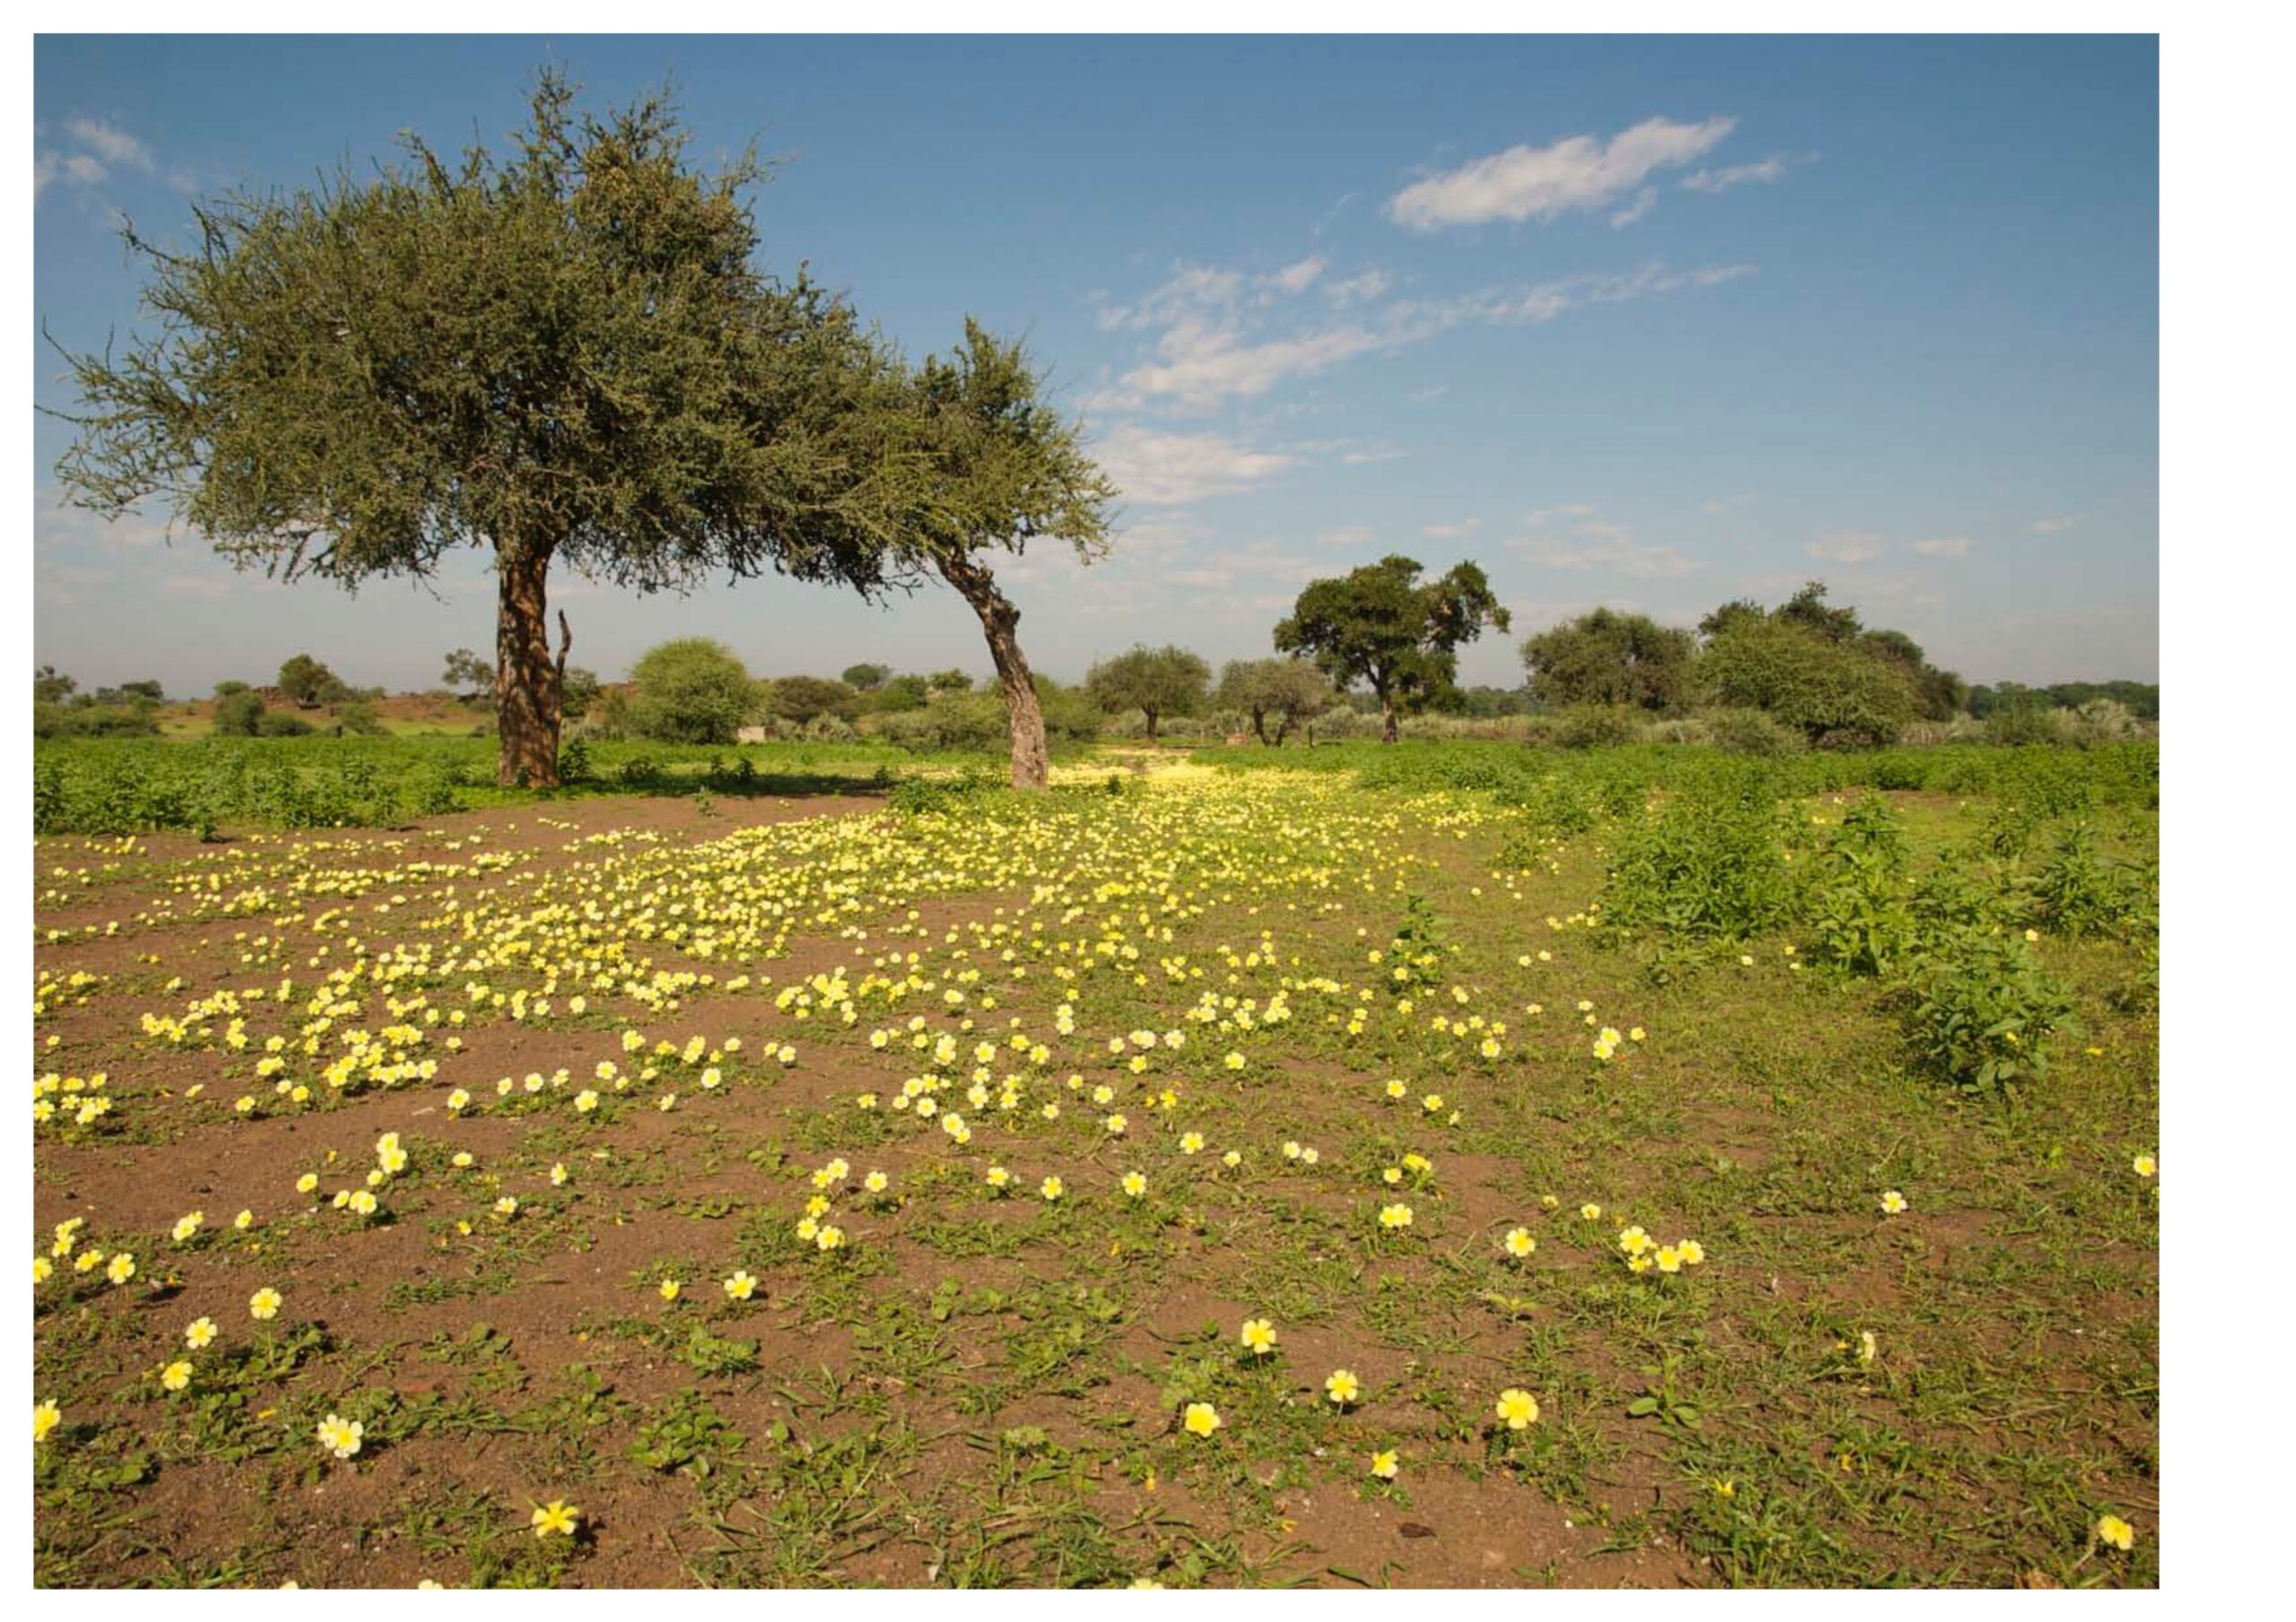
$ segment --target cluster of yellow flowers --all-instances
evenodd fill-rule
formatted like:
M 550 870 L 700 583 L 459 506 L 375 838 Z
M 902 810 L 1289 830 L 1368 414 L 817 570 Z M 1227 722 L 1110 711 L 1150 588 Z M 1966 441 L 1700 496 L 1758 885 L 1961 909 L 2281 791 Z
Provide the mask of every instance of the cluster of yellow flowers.
M 1671 1275 L 1701 1264 L 1706 1258 L 1702 1245 L 1695 1239 L 1684 1238 L 1667 1245 L 1657 1243 L 1638 1224 L 1622 1228 L 1616 1240 L 1628 1269 L 1638 1274 L 1654 1271 Z

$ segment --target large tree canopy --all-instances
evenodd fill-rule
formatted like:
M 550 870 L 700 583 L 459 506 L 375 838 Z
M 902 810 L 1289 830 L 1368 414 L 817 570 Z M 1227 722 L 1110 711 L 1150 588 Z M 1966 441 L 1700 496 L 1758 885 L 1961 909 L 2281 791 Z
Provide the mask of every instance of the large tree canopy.
M 1505 632 L 1511 624 L 1478 564 L 1464 560 L 1439 577 L 1421 583 L 1422 565 L 1404 556 L 1391 556 L 1340 577 L 1313 581 L 1298 597 L 1293 614 L 1274 627 L 1274 642 L 1278 652 L 1310 655 L 1343 691 L 1361 681 L 1370 689 L 1381 706 L 1384 741 L 1396 741 L 1400 714 L 1448 699 L 1456 691 L 1457 648 L 1478 637 L 1487 624 Z
M 1696 641 L 1687 630 L 1660 626 L 1647 616 L 1599 608 L 1526 640 L 1521 650 L 1535 697 L 1547 705 L 1631 706 L 1659 713 L 1672 709 L 1682 702 Z
M 757 234 L 745 195 L 761 170 L 748 154 L 713 176 L 691 169 L 673 107 L 657 96 L 601 119 L 576 112 L 567 81 L 545 72 L 513 154 L 502 160 L 475 143 L 456 162 L 408 135 L 406 163 L 285 195 L 239 193 L 195 208 L 196 241 L 179 251 L 126 230 L 150 275 L 144 303 L 157 329 L 121 354 L 74 356 L 82 433 L 58 467 L 70 499 L 114 516 L 152 499 L 237 562 L 354 587 L 376 577 L 430 577 L 457 548 L 491 548 L 498 575 L 497 691 L 502 782 L 554 784 L 564 646 L 551 657 L 545 585 L 552 561 L 639 591 L 687 588 L 717 569 L 739 577 L 773 569 L 874 589 L 915 494 L 900 431 L 900 372 L 844 306 L 805 281 L 776 282 L 752 266 Z
M 1042 383 L 1019 343 L 1002 342 L 968 317 L 963 343 L 947 357 L 927 357 L 910 388 L 913 445 L 927 469 L 900 557 L 913 572 L 935 569 L 967 600 L 981 624 L 1010 720 L 1012 785 L 1042 789 L 1048 780 L 1048 741 L 1039 693 L 1016 632 L 1021 613 L 997 583 L 987 557 L 1000 552 L 1021 556 L 1032 540 L 1067 543 L 1086 562 L 1103 555 L 1108 544 L 1107 517 L 1116 490 L 1082 447 L 1077 429 L 1042 397 Z
M 1198 655 L 1176 645 L 1152 649 L 1140 644 L 1129 650 L 1097 663 L 1087 673 L 1084 689 L 1093 702 L 1110 713 L 1138 709 L 1144 713 L 1148 741 L 1156 742 L 1162 716 L 1193 715 L 1204 706 L 1211 674 L 1209 664 Z
M 1222 707 L 1240 711 L 1249 717 L 1255 735 L 1265 744 L 1280 747 L 1292 728 L 1325 712 L 1336 699 L 1328 679 L 1318 666 L 1303 659 L 1272 659 L 1228 662 L 1223 667 L 1214 701 Z M 1274 736 L 1269 736 L 1266 724 L 1272 716 L 1277 723 Z

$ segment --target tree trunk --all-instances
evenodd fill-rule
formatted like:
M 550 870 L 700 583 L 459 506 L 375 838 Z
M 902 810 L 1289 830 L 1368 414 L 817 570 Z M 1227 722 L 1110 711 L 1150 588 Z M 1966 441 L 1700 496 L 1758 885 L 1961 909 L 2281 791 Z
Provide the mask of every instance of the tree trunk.
M 498 548 L 498 669 L 496 713 L 499 742 L 498 784 L 502 786 L 557 787 L 562 661 L 552 659 L 547 620 L 546 576 L 550 557 L 549 547 L 509 545 Z
M 1152 744 L 1158 742 L 1158 711 L 1144 707 L 1144 715 L 1146 724 L 1146 741 Z
M 1252 724 L 1255 733 L 1263 745 L 1266 745 L 1270 743 L 1265 726 L 1265 711 L 1255 707 L 1251 712 Z
M 981 621 L 1008 713 L 1011 736 L 1011 783 L 1015 789 L 1043 790 L 1048 783 L 1048 750 L 1043 717 L 1026 657 L 1015 636 L 1020 612 L 996 585 L 991 570 L 965 557 L 947 557 L 937 560 L 940 572 L 965 598 Z
M 1384 691 L 1379 694 L 1383 718 L 1383 743 L 1393 744 L 1398 741 L 1398 715 L 1396 707 L 1393 701 Z

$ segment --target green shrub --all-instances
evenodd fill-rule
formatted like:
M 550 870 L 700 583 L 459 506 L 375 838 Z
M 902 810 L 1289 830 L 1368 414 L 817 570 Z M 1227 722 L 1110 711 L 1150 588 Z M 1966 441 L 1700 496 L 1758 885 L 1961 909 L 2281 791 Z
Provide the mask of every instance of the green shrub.
M 740 660 L 720 643 L 707 638 L 686 638 L 661 644 L 646 653 L 631 670 L 636 690 L 622 711 L 622 722 L 634 735 L 657 742 L 730 745 L 757 707 L 757 690 Z
M 2048 974 L 2022 936 L 2006 931 L 1969 927 L 1926 942 L 1911 970 L 1904 1022 L 1908 1042 L 1919 1068 L 1968 1090 L 2001 1088 L 2045 1074 L 2052 1037 L 2072 1025 L 2073 999 L 2062 984 Z
M 257 735 L 265 737 L 297 737 L 309 735 L 315 730 L 310 723 L 300 716 L 282 711 L 264 711 L 257 717 L 256 729 Z
M 231 736 L 256 736 L 265 710 L 260 698 L 250 690 L 241 687 L 233 691 L 220 694 L 214 704 L 213 715 L 213 726 L 215 733 Z
M 1802 733 L 1763 710 L 1749 708 L 1726 708 L 1707 712 L 1700 716 L 1714 746 L 1734 752 L 1761 758 L 1771 758 L 1801 751 L 1807 744 Z
M 1911 949 L 1916 933 L 1905 876 L 1906 847 L 1902 828 L 1879 798 L 1869 794 L 1854 805 L 1818 858 L 1818 875 L 1808 898 L 1808 923 L 1814 948 L 1812 959 L 1854 976 L 1882 976 L 1892 970 Z
M 1705 702 L 1726 707 L 1760 709 L 1800 733 L 1807 742 L 1830 747 L 1867 747 L 1893 742 L 1916 713 L 1915 693 L 1899 666 L 1849 644 L 1833 641 L 1792 624 L 1772 620 L 1747 621 L 1714 637 L 1699 656 L 1695 670 L 1698 691 Z
M 1782 813 L 1769 784 L 1757 775 L 1749 775 L 1677 794 L 1625 833 L 1604 892 L 1604 917 L 1618 926 L 1655 927 L 1691 937 L 1744 939 L 1782 924 L 1795 913 L 1796 898 L 1785 847 Z
M 1580 750 L 1615 746 L 1634 742 L 1638 732 L 1634 712 L 1625 706 L 1582 705 L 1567 709 L 1559 716 L 1554 736 L 1561 747 Z
M 387 729 L 372 702 L 360 700 L 345 704 L 336 711 L 336 724 L 341 732 L 348 735 L 363 736 L 387 735 Z
M 2130 922 L 2135 902 L 2115 865 L 2096 851 L 2092 830 L 2085 822 L 2074 822 L 2062 832 L 2053 853 L 2033 879 L 2031 891 L 2041 923 L 2054 932 L 2070 937 L 2119 933 Z

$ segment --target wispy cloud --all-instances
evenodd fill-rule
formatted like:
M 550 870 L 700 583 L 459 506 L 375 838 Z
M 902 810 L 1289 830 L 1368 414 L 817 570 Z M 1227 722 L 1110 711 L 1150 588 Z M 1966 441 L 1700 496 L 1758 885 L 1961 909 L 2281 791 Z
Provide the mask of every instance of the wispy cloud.
M 35 148 L 35 198 L 41 196 L 51 185 L 58 183 L 73 187 L 91 187 L 104 183 L 117 169 L 126 168 L 151 173 L 157 166 L 150 149 L 137 138 L 102 120 L 77 116 L 65 121 L 62 130 L 72 151 L 64 147 Z
M 1609 221 L 1613 229 L 1620 229 L 1633 224 L 1647 215 L 1656 205 L 1658 195 L 1657 187 L 1644 186 L 1631 204 L 1612 215 Z
M 136 168 L 149 173 L 155 169 L 155 160 L 150 150 L 142 141 L 102 120 L 82 117 L 67 120 L 64 126 L 66 135 L 109 165 Z
M 1427 538 L 1436 540 L 1448 540 L 1464 538 L 1480 527 L 1482 521 L 1479 516 L 1471 516 L 1456 523 L 1442 523 L 1422 525 L 1421 533 Z
M 1390 273 L 1372 266 L 1351 277 L 1325 282 L 1324 294 L 1335 305 L 1344 308 L 1351 305 L 1373 301 L 1384 296 L 1395 284 Z
M 1884 538 L 1871 532 L 1840 532 L 1810 542 L 1803 550 L 1813 559 L 1846 565 L 1857 565 L 1871 561 L 1882 556 L 1884 550 Z
M 1322 256 L 1311 256 L 1286 266 L 1264 279 L 1265 282 L 1277 292 L 1294 295 L 1303 291 L 1318 279 L 1328 266 L 1328 261 Z
M 1655 117 L 1605 140 L 1591 134 L 1572 135 L 1544 147 L 1519 145 L 1476 159 L 1450 170 L 1426 177 L 1393 195 L 1386 210 L 1394 221 L 1422 231 L 1495 221 L 1551 220 L 1567 212 L 1605 209 L 1639 190 L 1655 171 L 1694 162 L 1726 137 L 1736 124 L 1735 118 L 1717 116 L 1692 125 Z
M 2076 526 L 2077 519 L 2070 515 L 2035 520 L 2030 526 L 2031 533 L 2038 534 L 2057 534 L 2072 529 Z
M 1593 517 L 1596 508 L 1585 503 L 1539 509 L 1525 516 L 1526 533 L 1505 542 L 1505 548 L 1544 567 L 1572 570 L 1607 570 L 1636 578 L 1674 578 L 1700 570 L 1704 566 L 1671 546 L 1647 544 L 1639 541 L 1631 525 Z
M 1684 177 L 1679 183 L 1683 189 L 1707 193 L 1718 193 L 1744 184 L 1770 184 L 1780 179 L 1793 164 L 1815 161 L 1816 153 L 1805 153 L 1797 157 L 1782 153 L 1772 155 L 1758 161 L 1711 169 L 1702 169 Z
M 1366 544 L 1374 539 L 1376 532 L 1370 525 L 1352 525 L 1323 530 L 1315 537 L 1319 545 L 1341 547 Z
M 1967 555 L 1972 544 L 1971 538 L 1964 536 L 1918 540 L 1911 543 L 1911 550 L 1919 555 L 1945 558 L 1961 558 Z
M 1734 495 L 1712 499 L 1701 503 L 1700 508 L 1702 514 L 1711 516 L 1719 516 L 1740 506 L 1752 502 L 1755 498 L 1752 492 L 1742 492 Z
M 1202 266 L 1186 266 L 1135 304 L 1104 308 L 1098 317 L 1104 330 L 1161 327 L 1153 356 L 1085 397 L 1087 408 L 1123 411 L 1151 409 L 1197 413 L 1213 411 L 1230 400 L 1260 397 L 1283 380 L 1313 376 L 1359 357 L 1419 343 L 1464 325 L 1522 325 L 1549 321 L 1581 306 L 1618 302 L 1714 286 L 1752 273 L 1751 265 L 1722 265 L 1677 271 L 1655 261 L 1630 273 L 1586 273 L 1528 285 L 1496 288 L 1446 299 L 1396 299 L 1325 325 L 1295 324 L 1295 330 L 1262 337 L 1263 314 L 1238 298 L 1245 281 L 1239 273 Z
M 1177 505 L 1239 490 L 1279 473 L 1294 464 L 1294 456 L 1251 448 L 1222 435 L 1164 432 L 1126 423 L 1110 429 L 1100 438 L 1095 453 L 1101 466 L 1128 500 L 1146 505 Z

